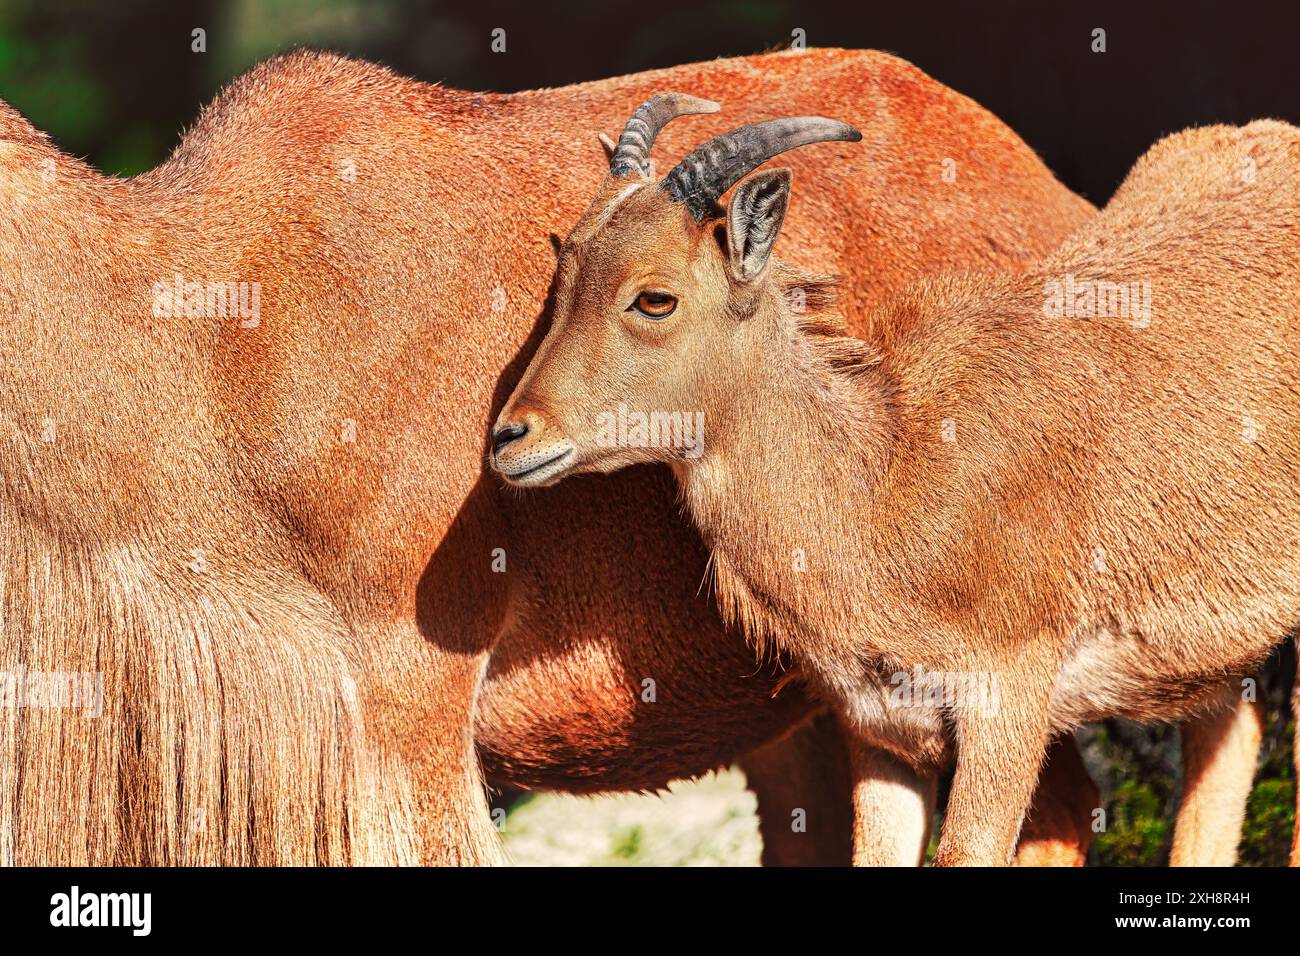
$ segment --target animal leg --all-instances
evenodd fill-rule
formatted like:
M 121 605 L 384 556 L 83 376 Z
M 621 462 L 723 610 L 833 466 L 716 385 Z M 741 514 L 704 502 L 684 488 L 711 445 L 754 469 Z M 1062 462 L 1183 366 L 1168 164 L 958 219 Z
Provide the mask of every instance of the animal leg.
M 1025 818 L 1014 862 L 1016 866 L 1084 866 L 1092 836 L 1093 811 L 1100 805 L 1100 794 L 1096 785 L 1088 774 L 1072 735 L 1058 737 L 1050 747 L 1031 807 Z
M 1251 791 L 1263 732 L 1264 710 L 1260 704 L 1236 699 L 1232 707 L 1214 711 L 1187 721 L 1182 728 L 1184 771 L 1184 791 L 1178 814 L 1170 861 L 1171 866 L 1231 866 L 1235 863 L 1247 801 Z
M 757 797 L 759 824 L 763 842 L 762 862 L 764 866 L 848 866 L 853 858 L 853 782 L 850 775 L 848 749 L 836 719 L 824 711 L 785 736 L 753 750 L 739 761 L 751 790 Z
M 370 647 L 378 649 L 364 673 L 363 710 L 370 749 L 366 771 L 374 807 L 398 805 L 407 811 L 399 818 L 386 820 L 372 819 L 359 833 L 365 842 L 354 850 L 358 862 L 382 859 L 430 865 L 482 865 L 503 862 L 504 853 L 488 812 L 479 762 L 473 748 L 471 728 L 474 701 L 486 662 L 486 653 L 467 649 L 461 654 L 431 642 L 414 622 L 400 622 L 381 628 L 372 625 L 361 630 Z M 354 810 L 354 816 L 363 816 L 371 807 L 364 805 Z M 397 853 L 382 844 L 396 843 Z
M 1039 682 L 1003 670 L 996 708 L 963 707 L 954 712 L 958 746 L 957 765 L 939 847 L 933 862 L 937 866 L 1004 866 L 1010 859 L 1026 812 L 1031 802 L 1048 742 L 1047 707 L 1051 690 Z
M 928 844 L 936 794 L 936 779 L 932 776 L 923 776 L 895 756 L 865 741 L 854 739 L 849 742 L 850 760 L 853 776 L 853 866 L 918 866 L 923 863 Z

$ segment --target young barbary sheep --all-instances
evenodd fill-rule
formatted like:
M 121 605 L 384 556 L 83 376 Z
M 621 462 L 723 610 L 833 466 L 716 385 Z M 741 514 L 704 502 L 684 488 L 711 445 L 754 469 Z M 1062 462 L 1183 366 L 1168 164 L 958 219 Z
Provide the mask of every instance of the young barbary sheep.
M 495 424 L 493 465 L 513 485 L 534 486 L 654 460 L 672 465 L 686 506 L 711 549 L 719 603 L 757 641 L 790 650 L 858 737 L 924 769 L 957 763 L 937 864 L 1003 865 L 1013 849 L 1051 735 L 1100 718 L 1172 719 L 1224 705 L 1237 677 L 1255 667 L 1300 619 L 1300 383 L 1296 372 L 1300 130 L 1275 122 L 1187 131 L 1159 143 L 1137 165 L 1107 208 L 1029 274 L 926 280 L 879 312 L 872 343 L 846 337 L 828 308 L 829 286 L 770 259 L 790 198 L 788 169 L 752 170 L 781 151 L 814 141 L 855 138 L 852 128 L 818 117 L 757 123 L 707 142 L 656 184 L 616 168 L 561 250 L 553 327 Z M 669 429 L 609 429 L 610 414 L 631 420 L 629 410 L 696 423 L 688 442 Z M 725 212 L 715 201 L 740 181 Z

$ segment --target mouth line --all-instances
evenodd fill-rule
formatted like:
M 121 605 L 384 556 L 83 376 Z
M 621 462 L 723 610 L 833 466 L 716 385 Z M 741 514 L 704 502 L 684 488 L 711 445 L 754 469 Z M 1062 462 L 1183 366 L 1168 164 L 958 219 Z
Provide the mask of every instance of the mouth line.
M 519 482 L 537 474 L 558 464 L 573 455 L 575 451 L 574 447 L 569 447 L 544 462 L 526 469 L 513 473 L 502 471 L 503 475 L 512 482 Z

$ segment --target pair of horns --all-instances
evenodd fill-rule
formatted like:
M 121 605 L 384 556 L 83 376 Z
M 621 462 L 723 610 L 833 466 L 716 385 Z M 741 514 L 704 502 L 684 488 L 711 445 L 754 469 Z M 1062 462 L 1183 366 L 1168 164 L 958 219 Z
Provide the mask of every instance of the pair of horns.
M 711 139 L 690 153 L 662 180 L 661 187 L 677 201 L 685 203 L 696 220 L 701 221 L 719 197 L 744 176 L 776 155 L 803 145 L 827 141 L 860 141 L 861 133 L 847 124 L 821 117 L 796 117 L 772 120 L 748 125 Z M 619 178 L 635 172 L 648 177 L 650 151 L 659 132 L 671 120 L 679 116 L 717 112 L 721 107 L 715 102 L 679 93 L 666 93 L 654 96 L 637 109 L 627 123 L 610 158 L 610 174 Z

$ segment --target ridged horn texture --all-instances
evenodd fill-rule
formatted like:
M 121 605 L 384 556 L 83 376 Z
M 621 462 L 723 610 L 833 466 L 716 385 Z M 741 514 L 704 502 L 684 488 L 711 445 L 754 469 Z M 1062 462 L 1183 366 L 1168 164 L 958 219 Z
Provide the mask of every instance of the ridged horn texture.
M 848 124 L 822 117 L 795 117 L 771 120 L 746 126 L 711 139 L 686 156 L 662 181 L 661 185 L 675 200 L 685 202 L 697 222 L 703 219 L 716 200 L 745 175 L 776 155 L 803 145 L 827 141 L 860 142 L 862 133 Z
M 656 95 L 641 105 L 627 122 L 610 161 L 610 175 L 621 178 L 635 171 L 642 176 L 648 176 L 651 149 L 658 134 L 669 121 L 679 116 L 717 112 L 721 109 L 718 103 L 689 95 L 677 93 L 666 93 Z

